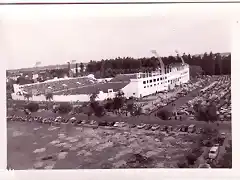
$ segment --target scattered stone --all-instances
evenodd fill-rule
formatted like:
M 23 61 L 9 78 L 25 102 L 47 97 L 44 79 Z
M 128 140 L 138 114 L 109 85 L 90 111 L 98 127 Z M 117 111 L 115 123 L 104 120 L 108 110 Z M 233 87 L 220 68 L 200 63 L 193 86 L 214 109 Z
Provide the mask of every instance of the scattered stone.
M 52 127 L 48 128 L 48 131 L 52 131 L 60 128 L 61 127 Z
M 61 142 L 59 140 L 55 140 L 49 143 L 52 145 L 59 144 Z
M 109 158 L 108 161 L 113 161 L 115 159 L 113 158 Z
M 53 169 L 55 165 L 56 164 L 51 164 L 53 165 L 49 165 L 45 167 L 43 168 L 45 169 Z
M 76 142 L 79 140 L 77 139 L 73 139 L 69 140 L 71 143 Z
M 75 145 L 74 147 L 72 147 L 68 150 L 73 151 L 74 151 L 78 149 Z
M 15 137 L 17 137 L 22 135 L 24 134 L 18 131 L 14 131 L 12 136 Z
M 64 148 L 68 148 L 68 149 L 72 147 L 72 145 L 67 143 L 66 142 L 63 146 Z
M 119 168 L 125 165 L 126 165 L 126 161 L 122 160 L 119 161 L 115 163 L 113 163 L 113 165 L 115 168 Z
M 46 151 L 46 148 L 42 148 L 38 149 L 36 149 L 36 150 L 32 152 L 34 153 L 40 153 Z
M 43 167 L 44 163 L 42 162 L 38 162 L 34 164 L 34 168 L 39 168 Z
M 146 157 L 149 157 L 154 156 L 158 154 L 158 152 L 154 151 L 149 151 L 146 153 Z
M 66 157 L 68 153 L 66 152 L 60 152 L 57 156 L 58 160 L 65 159 L 65 157 Z
M 47 155 L 49 156 L 46 156 L 42 158 L 41 159 L 45 161 L 45 160 L 49 160 L 54 158 L 53 157 L 52 155 Z
M 160 162 L 162 163 L 158 163 L 156 166 L 156 168 L 164 168 L 164 163 Z
M 87 156 L 91 156 L 93 154 L 91 152 L 87 152 L 83 155 Z

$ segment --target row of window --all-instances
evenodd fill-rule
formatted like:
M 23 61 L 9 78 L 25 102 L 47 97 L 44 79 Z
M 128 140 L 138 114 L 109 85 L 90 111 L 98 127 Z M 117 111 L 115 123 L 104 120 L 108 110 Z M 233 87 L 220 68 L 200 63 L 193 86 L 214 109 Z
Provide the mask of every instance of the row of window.
M 144 81 L 143 80 L 143 84 L 151 83 L 154 82 L 161 81 L 165 79 L 167 79 L 167 77 L 160 77 L 162 78 L 158 78 Z M 189 72 L 183 72 L 185 73 L 181 73 L 181 75 L 187 74 Z M 178 79 L 178 81 L 179 81 L 179 80 Z
M 153 79 L 154 80 L 150 79 L 152 80 L 143 81 L 143 84 L 155 82 L 161 80 L 165 79 L 162 77 L 161 78 Z M 167 79 L 167 77 L 164 78 Z
M 168 80 L 168 83 L 172 84 L 180 81 L 181 77 L 171 80 Z M 167 81 L 165 81 L 160 83 L 154 84 L 154 86 L 161 84 L 167 83 Z M 144 86 L 144 88 L 148 87 L 152 87 L 153 85 L 146 85 L 148 86 Z M 151 81 L 151 80 L 150 79 L 150 81 Z
M 148 85 L 143 87 L 146 88 L 147 87 L 148 88 L 153 86 L 153 85 Z M 156 84 L 154 84 L 154 86 L 158 85 L 160 84 L 158 83 Z M 166 83 L 164 82 L 159 83 L 161 84 Z

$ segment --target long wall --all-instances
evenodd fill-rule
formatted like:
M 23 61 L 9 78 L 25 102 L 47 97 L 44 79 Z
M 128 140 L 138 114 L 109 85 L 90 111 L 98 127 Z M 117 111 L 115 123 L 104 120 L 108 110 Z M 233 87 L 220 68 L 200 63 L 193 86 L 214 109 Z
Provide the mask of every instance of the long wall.
M 53 95 L 53 101 L 58 102 L 74 102 L 78 101 L 81 102 L 86 102 L 90 101 L 90 99 L 89 95 L 83 94 L 79 94 L 81 95 Z M 95 100 L 102 101 L 108 98 L 111 98 L 115 97 L 115 92 L 110 93 L 106 93 L 100 92 Z M 41 95 L 37 96 L 33 96 L 28 100 L 33 101 L 47 101 L 44 95 Z M 27 100 L 23 97 L 25 96 L 18 95 L 14 93 L 12 93 L 12 99 L 15 100 Z

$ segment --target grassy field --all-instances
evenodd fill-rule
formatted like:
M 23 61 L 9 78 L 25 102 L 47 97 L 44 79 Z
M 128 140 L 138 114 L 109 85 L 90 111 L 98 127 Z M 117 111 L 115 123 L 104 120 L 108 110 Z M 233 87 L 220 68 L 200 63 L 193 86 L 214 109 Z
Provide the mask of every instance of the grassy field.
M 146 160 L 142 163 L 141 167 L 158 168 L 176 167 L 178 161 L 190 147 L 197 137 L 195 134 L 187 135 L 172 133 L 170 136 L 159 131 L 153 132 L 152 131 L 140 130 L 136 128 L 132 129 L 121 129 L 109 130 L 100 128 L 96 129 L 81 127 L 63 127 L 54 127 L 47 125 L 34 123 L 14 122 L 8 122 L 7 127 L 8 139 L 8 166 L 14 169 L 70 169 L 81 168 L 85 169 L 110 168 L 139 167 L 139 165 L 134 164 L 130 160 L 134 153 L 138 153 L 144 156 Z

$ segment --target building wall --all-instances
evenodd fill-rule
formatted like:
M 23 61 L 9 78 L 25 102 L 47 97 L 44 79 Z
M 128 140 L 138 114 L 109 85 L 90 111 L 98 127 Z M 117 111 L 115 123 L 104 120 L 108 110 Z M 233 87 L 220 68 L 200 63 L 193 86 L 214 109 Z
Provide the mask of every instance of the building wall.
M 172 89 L 177 85 L 183 84 L 188 82 L 190 78 L 189 71 L 189 66 L 185 65 L 183 69 L 179 70 L 178 71 L 176 67 L 171 69 L 171 72 L 170 72 L 166 74 L 154 73 L 149 74 L 145 73 L 138 74 L 139 78 L 135 79 L 131 79 L 131 81 L 126 87 L 122 89 L 126 97 L 131 97 L 131 96 L 139 98 L 142 97 L 150 95 L 155 93 L 161 91 Z
M 53 95 L 53 101 L 60 102 L 77 102 L 75 101 L 84 102 L 89 102 L 90 100 L 90 96 L 86 94 L 80 94 L 78 95 Z M 115 92 L 108 93 L 104 93 L 100 91 L 96 100 L 101 101 L 102 101 L 108 98 L 114 98 L 115 96 Z M 38 101 L 38 102 L 42 101 L 46 101 L 46 99 L 44 95 L 40 95 L 38 96 L 31 96 L 33 97 L 28 100 L 33 101 Z M 14 94 L 16 93 L 12 93 L 12 99 L 15 100 L 27 100 L 23 97 L 25 96 Z

